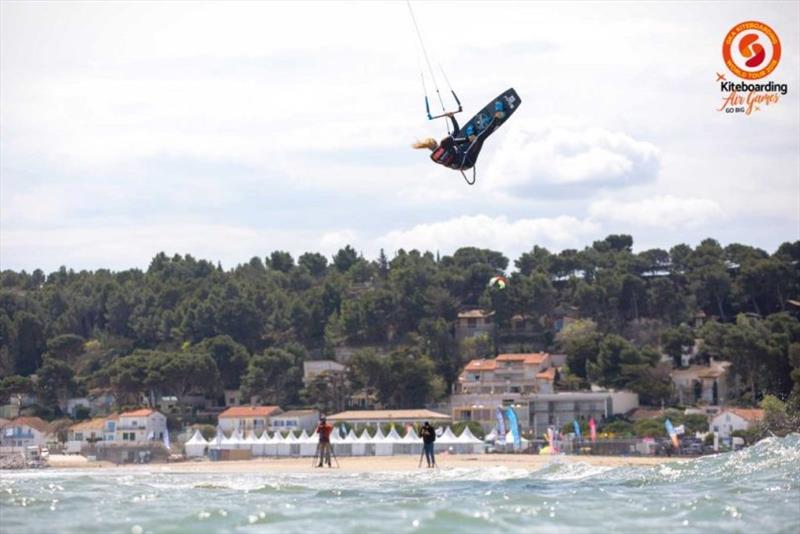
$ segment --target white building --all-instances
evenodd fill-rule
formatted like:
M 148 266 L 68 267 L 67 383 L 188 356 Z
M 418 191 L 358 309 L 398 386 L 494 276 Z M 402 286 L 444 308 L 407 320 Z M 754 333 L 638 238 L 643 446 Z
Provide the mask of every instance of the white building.
M 501 407 L 513 407 L 518 419 L 520 427 L 523 431 L 532 431 L 539 437 L 551 426 L 558 428 L 574 420 L 587 420 L 593 417 L 598 423 L 612 415 L 625 414 L 638 407 L 638 394 L 627 391 L 575 391 L 569 392 L 523 394 L 515 393 L 458 395 L 451 396 L 453 418 L 453 422 L 468 421 L 477 421 L 487 432 L 496 426 L 496 408 Z
M 303 364 L 304 373 L 303 378 L 304 384 L 309 384 L 315 377 L 324 373 L 342 373 L 346 370 L 346 366 L 338 362 L 331 360 L 315 360 L 311 361 L 304 361 Z
M 485 312 L 479 309 L 463 311 L 458 314 L 457 320 L 455 326 L 455 336 L 457 341 L 484 335 L 491 337 L 494 331 L 494 312 Z
M 18 417 L 7 422 L 0 427 L 0 448 L 4 449 L 11 448 L 34 446 L 44 447 L 50 441 L 55 439 L 51 426 L 43 420 L 37 417 Z
M 267 430 L 270 426 L 270 419 L 275 416 L 281 414 L 282 410 L 277 406 L 235 406 L 227 409 L 220 414 L 218 420 L 218 425 L 224 432 L 228 433 L 238 430 L 244 433 L 251 430 L 257 433 Z
M 77 423 L 71 426 L 68 431 L 68 436 L 66 444 L 66 452 L 69 454 L 79 454 L 83 448 L 92 446 L 98 442 L 105 440 L 105 431 L 106 418 L 97 418 Z
M 140 409 L 120 414 L 118 422 L 115 422 L 115 433 L 114 442 L 130 443 L 142 443 L 155 440 L 159 441 L 163 440 L 164 434 L 167 430 L 166 417 L 161 413 L 155 410 L 149 409 Z
M 728 383 L 729 368 L 732 364 L 726 361 L 718 361 L 711 359 L 709 365 L 692 365 L 684 369 L 675 369 L 671 371 L 670 376 L 675 387 L 679 403 L 684 405 L 702 402 L 711 405 L 723 405 L 729 396 Z
M 555 376 L 555 369 L 551 366 L 549 353 L 509 353 L 499 355 L 494 359 L 477 359 L 469 362 L 460 375 L 456 384 L 456 393 L 465 395 L 482 393 L 487 394 L 520 393 L 527 394 L 540 392 L 545 393 L 552 393 Z
M 294 410 L 285 412 L 270 418 L 269 431 L 280 431 L 282 432 L 300 430 L 304 429 L 308 432 L 312 432 L 317 426 L 320 413 L 316 410 Z
M 729 408 L 721 411 L 710 420 L 709 427 L 711 431 L 717 433 L 721 439 L 725 439 L 730 438 L 733 432 L 739 430 L 747 430 L 764 418 L 764 410 L 760 409 Z

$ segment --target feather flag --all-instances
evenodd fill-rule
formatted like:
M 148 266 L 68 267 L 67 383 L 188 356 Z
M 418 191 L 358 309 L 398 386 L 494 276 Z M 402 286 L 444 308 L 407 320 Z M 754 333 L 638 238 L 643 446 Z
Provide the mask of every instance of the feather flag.
M 590 437 L 592 442 L 595 442 L 597 437 L 596 430 L 596 423 L 593 417 L 589 420 Z
M 667 432 L 671 439 L 673 446 L 677 448 L 679 447 L 679 443 L 678 436 L 675 429 L 673 425 L 669 419 L 665 419 L 665 428 Z
M 518 450 L 521 446 L 521 440 L 519 426 L 516 414 L 512 408 L 508 407 L 506 410 L 506 414 L 509 420 L 509 424 L 512 435 L 514 440 L 514 445 Z
M 504 418 L 502 408 L 498 407 L 496 411 L 496 415 L 498 428 L 498 438 L 501 443 L 505 443 L 506 430 Z
M 580 426 L 577 420 L 573 419 L 573 426 L 575 431 L 576 437 L 577 435 L 578 440 L 581 440 L 581 433 Z

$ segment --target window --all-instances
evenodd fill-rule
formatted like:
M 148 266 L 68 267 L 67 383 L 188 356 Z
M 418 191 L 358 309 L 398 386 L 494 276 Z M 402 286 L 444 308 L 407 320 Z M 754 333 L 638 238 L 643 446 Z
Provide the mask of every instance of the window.
M 467 321 L 467 324 L 468 328 L 473 329 L 477 327 L 477 319 L 471 318 L 470 317 Z
M 74 436 L 74 439 L 77 441 L 83 441 L 83 433 L 81 432 L 76 432 Z

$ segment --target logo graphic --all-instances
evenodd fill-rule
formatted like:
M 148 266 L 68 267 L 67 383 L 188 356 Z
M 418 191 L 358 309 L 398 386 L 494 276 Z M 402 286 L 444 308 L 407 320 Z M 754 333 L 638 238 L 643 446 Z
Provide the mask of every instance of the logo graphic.
M 731 72 L 740 78 L 747 80 L 754 80 L 764 78 L 774 71 L 780 61 L 781 53 L 781 45 L 780 40 L 772 28 L 766 24 L 756 21 L 747 21 L 736 25 L 728 32 L 723 42 L 722 53 L 725 64 Z
M 716 72 L 716 82 L 723 97 L 717 111 L 729 114 L 739 114 L 748 116 L 774 106 L 788 93 L 788 84 L 773 80 L 761 80 L 775 71 L 781 58 L 781 44 L 777 35 L 771 27 L 764 23 L 756 21 L 746 21 L 736 25 L 727 33 L 723 41 L 722 54 L 725 65 L 739 80 L 727 80 L 725 71 Z

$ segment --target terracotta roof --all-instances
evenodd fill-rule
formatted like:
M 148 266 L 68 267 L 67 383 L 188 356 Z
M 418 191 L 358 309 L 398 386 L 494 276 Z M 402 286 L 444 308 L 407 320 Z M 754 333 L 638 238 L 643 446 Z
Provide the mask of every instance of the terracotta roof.
M 151 409 L 147 408 L 144 408 L 135 410 L 121 413 L 119 417 L 146 417 L 152 414 L 152 413 L 156 413 L 156 410 Z
M 44 433 L 48 433 L 52 432 L 52 428 L 50 424 L 38 417 L 18 417 L 7 422 L 2 427 L 10 427 L 27 426 Z
M 485 312 L 479 309 L 470 310 L 459 312 L 458 317 L 459 319 L 478 318 L 487 318 L 493 316 L 495 312 Z
M 404 420 L 415 419 L 426 420 L 451 420 L 451 416 L 435 412 L 425 409 L 409 409 L 405 410 L 358 410 L 346 411 L 326 417 L 330 421 L 347 421 L 358 420 L 381 421 Z
M 538 365 L 544 362 L 550 355 L 546 353 L 510 353 L 497 356 L 496 361 L 521 361 L 525 364 L 529 364 Z
M 552 368 L 552 367 L 547 369 L 536 374 L 536 378 L 539 379 L 552 380 L 550 381 L 555 380 L 555 372 L 556 372 L 555 368 Z
M 482 371 L 492 371 L 496 369 L 496 361 L 492 359 L 474 359 L 469 362 L 465 368 L 465 371 L 469 372 Z
M 764 417 L 764 409 L 733 408 L 729 408 L 721 411 L 720 415 L 726 412 L 730 412 L 735 414 L 744 419 L 751 422 L 756 422 L 762 420 Z
M 227 409 L 220 414 L 218 418 L 231 418 L 254 417 L 267 417 L 273 415 L 278 415 L 281 411 L 280 407 L 276 406 L 235 406 Z
M 76 431 L 99 430 L 103 430 L 105 425 L 106 419 L 102 418 L 97 418 L 89 420 L 80 422 L 73 425 L 69 427 L 69 430 L 74 432 Z

